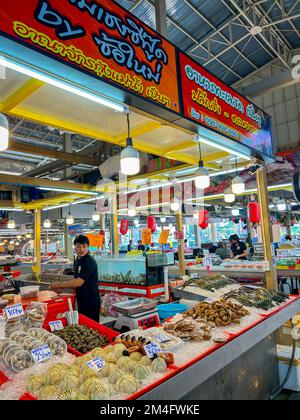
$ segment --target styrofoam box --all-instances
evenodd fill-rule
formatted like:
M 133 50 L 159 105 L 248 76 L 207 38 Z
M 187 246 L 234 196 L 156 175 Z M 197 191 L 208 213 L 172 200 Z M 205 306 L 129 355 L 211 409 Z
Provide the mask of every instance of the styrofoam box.
M 277 345 L 277 354 L 279 365 L 279 369 L 280 383 L 283 383 L 284 379 L 286 378 L 292 353 L 292 347 L 290 346 Z M 285 384 L 285 389 L 291 390 L 296 392 L 300 392 L 300 351 L 299 347 L 296 351 L 295 359 L 292 370 L 291 375 L 286 385 Z

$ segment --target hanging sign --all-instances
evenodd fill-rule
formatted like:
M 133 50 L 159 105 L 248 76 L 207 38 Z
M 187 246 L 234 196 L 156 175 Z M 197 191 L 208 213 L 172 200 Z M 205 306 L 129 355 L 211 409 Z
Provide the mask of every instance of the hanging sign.
M 143 228 L 142 231 L 142 244 L 144 245 L 151 244 L 152 241 L 151 236 L 151 229 L 145 228 Z
M 90 243 L 90 247 L 95 248 L 100 248 L 102 247 L 104 242 L 104 238 L 103 234 L 97 233 L 99 234 L 86 234 L 86 235 L 88 238 Z
M 201 66 L 186 55 L 180 51 L 180 68 L 183 97 L 184 116 L 189 119 L 193 120 L 209 129 L 216 131 L 225 136 L 252 148 L 259 152 L 272 158 L 274 157 L 271 129 L 271 117 L 250 102 L 210 73 Z
M 28 1 L 20 0 L 1 0 L 0 20 L 1 24 L 0 33 L 4 36 L 14 40 L 39 52 L 73 67 L 94 77 L 142 97 L 164 107 L 176 112 L 180 112 L 177 78 L 176 53 L 175 47 L 160 35 L 113 1 L 109 0 L 32 0 Z
M 170 234 L 170 229 L 163 229 L 161 232 L 160 237 L 158 243 L 161 245 L 166 245 L 168 243 L 168 239 Z

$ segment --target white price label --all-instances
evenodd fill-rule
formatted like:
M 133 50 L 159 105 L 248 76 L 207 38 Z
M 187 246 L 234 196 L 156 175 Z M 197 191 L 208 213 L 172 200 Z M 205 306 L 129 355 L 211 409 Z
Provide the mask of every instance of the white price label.
M 6 307 L 5 309 L 5 313 L 8 320 L 10 319 L 24 315 L 24 312 L 22 304 L 14 304 L 16 305 L 11 305 Z
M 51 330 L 51 332 L 58 331 L 64 329 L 64 327 L 61 321 L 59 320 L 55 321 L 49 322 L 49 326 Z
M 32 356 L 35 363 L 41 363 L 45 361 L 50 359 L 52 356 L 52 354 L 48 345 L 45 345 L 31 351 Z
M 197 278 L 198 276 L 198 274 L 196 273 L 191 273 L 190 276 L 190 278 Z
M 163 343 L 171 341 L 171 339 L 165 335 L 164 334 L 160 334 L 156 336 L 155 335 L 155 339 L 160 343 Z
M 162 350 L 160 346 L 157 344 L 152 342 L 144 346 L 144 349 L 148 357 L 151 359 L 157 354 L 162 352 Z
M 103 358 L 99 357 L 97 357 L 91 361 L 87 362 L 87 365 L 91 368 L 97 371 L 97 372 L 103 369 L 105 365 L 105 362 Z

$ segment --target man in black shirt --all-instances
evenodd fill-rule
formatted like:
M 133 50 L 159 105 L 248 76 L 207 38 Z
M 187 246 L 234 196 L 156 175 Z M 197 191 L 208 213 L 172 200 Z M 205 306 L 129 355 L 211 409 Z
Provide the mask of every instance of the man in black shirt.
M 231 254 L 232 258 L 246 260 L 248 255 L 247 248 L 245 243 L 240 241 L 239 236 L 235 234 L 236 235 L 231 235 L 229 239 L 231 246 Z
M 55 282 L 51 284 L 51 290 L 60 289 L 75 289 L 76 293 L 78 312 L 83 315 L 98 322 L 99 322 L 100 307 L 101 307 L 100 297 L 98 287 L 98 268 L 95 259 L 90 255 L 88 250 L 89 246 L 89 239 L 85 236 L 81 235 L 75 239 L 74 244 L 77 257 L 74 263 L 74 277 L 72 280 L 61 282 Z

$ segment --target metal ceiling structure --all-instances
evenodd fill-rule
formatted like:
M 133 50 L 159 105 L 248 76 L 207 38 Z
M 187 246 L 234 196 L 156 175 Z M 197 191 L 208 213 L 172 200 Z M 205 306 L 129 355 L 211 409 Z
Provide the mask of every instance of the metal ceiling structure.
M 166 0 L 168 26 L 167 38 L 211 72 L 228 84 L 233 85 L 257 70 L 274 60 L 278 59 L 281 66 L 286 69 L 291 69 L 291 52 L 300 46 L 300 0 Z M 139 18 L 155 29 L 155 0 L 116 0 L 120 5 L 129 10 Z

